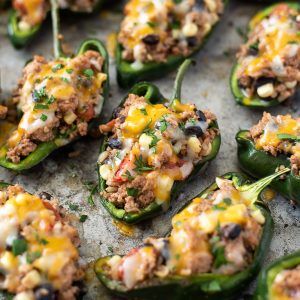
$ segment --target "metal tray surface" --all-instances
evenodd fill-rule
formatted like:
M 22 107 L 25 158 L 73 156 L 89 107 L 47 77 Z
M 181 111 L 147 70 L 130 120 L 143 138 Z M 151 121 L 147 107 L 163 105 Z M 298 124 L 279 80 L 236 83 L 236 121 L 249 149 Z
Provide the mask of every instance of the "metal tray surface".
M 0 180 L 23 185 L 29 192 L 36 193 L 46 191 L 58 198 L 67 211 L 75 217 L 86 213 L 88 219 L 83 223 L 73 221 L 79 231 L 81 239 L 80 253 L 83 261 L 91 265 L 96 258 L 113 253 L 125 253 L 131 248 L 140 244 L 146 236 L 163 236 L 170 228 L 170 219 L 187 200 L 194 196 L 212 182 L 216 176 L 231 171 L 239 170 L 237 161 L 235 135 L 239 129 L 247 129 L 261 118 L 262 111 L 249 109 L 237 105 L 233 99 L 229 86 L 230 71 L 235 59 L 235 54 L 243 40 L 241 33 L 246 31 L 246 25 L 253 14 L 264 6 L 262 5 L 244 1 L 231 1 L 222 20 L 201 52 L 195 57 L 196 66 L 190 68 L 184 81 L 183 98 L 194 103 L 200 108 L 209 109 L 217 115 L 222 137 L 222 144 L 219 154 L 202 175 L 195 179 L 183 193 L 185 197 L 179 201 L 173 202 L 169 212 L 134 227 L 132 236 L 126 236 L 120 232 L 109 215 L 100 204 L 97 195 L 94 199 L 97 206 L 91 207 L 87 201 L 89 193 L 85 183 L 89 181 L 97 182 L 96 165 L 100 141 L 96 139 L 86 138 L 74 143 L 70 146 L 57 151 L 32 170 L 20 175 L 0 168 Z M 45 55 L 49 59 L 52 55 L 52 40 L 51 23 L 48 18 L 40 33 L 25 50 L 18 51 L 13 49 L 6 35 L 7 12 L 1 12 L 0 17 L 0 59 L 2 98 L 7 97 L 13 88 L 15 88 L 24 63 L 35 54 Z M 61 30 L 67 43 L 76 48 L 84 38 L 93 37 L 106 41 L 111 33 L 117 31 L 122 15 L 122 5 L 112 4 L 99 13 L 86 16 L 67 15 L 61 16 Z M 266 264 L 278 257 L 300 248 L 300 209 L 293 206 L 287 200 L 278 196 L 269 204 L 275 223 L 274 236 L 270 250 L 265 260 Z M 111 57 L 110 71 L 111 79 L 111 94 L 109 100 L 105 103 L 103 113 L 103 122 L 109 118 L 112 110 L 120 101 L 127 92 L 118 88 L 115 78 L 115 63 Z M 93 270 L 89 268 L 87 274 L 88 291 L 84 299 L 117 299 L 107 293 L 94 277 Z M 299 92 L 294 101 L 269 110 L 273 114 L 286 114 L 299 115 Z M 170 96 L 175 73 L 155 81 L 165 96 Z M 68 152 L 80 151 L 80 157 L 68 158 Z M 70 208 L 70 204 L 77 204 L 79 208 L 76 212 Z M 254 283 L 245 293 L 251 293 Z

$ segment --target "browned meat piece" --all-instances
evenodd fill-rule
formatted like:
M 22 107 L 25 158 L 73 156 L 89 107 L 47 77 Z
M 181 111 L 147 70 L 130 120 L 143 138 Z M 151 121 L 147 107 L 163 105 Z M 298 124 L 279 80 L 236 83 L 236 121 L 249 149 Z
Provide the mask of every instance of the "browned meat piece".
M 253 139 L 254 139 L 260 136 L 262 133 L 266 125 L 272 118 L 271 114 L 266 112 L 264 112 L 262 118 L 257 125 L 253 126 L 250 130 L 250 134 Z
M 124 207 L 125 210 L 129 212 L 136 212 L 143 208 L 153 201 L 154 197 L 154 179 L 145 178 L 144 176 L 138 176 L 131 182 L 127 182 L 121 184 L 117 182 L 107 182 L 108 185 L 117 187 L 117 190 L 112 192 L 104 191 L 101 195 L 106 198 L 113 203 L 118 207 Z M 127 188 L 133 188 L 138 190 L 139 194 L 137 197 L 129 196 L 127 192 Z
M 14 163 L 19 163 L 21 159 L 21 157 L 25 157 L 27 156 L 36 149 L 37 145 L 27 138 L 23 139 L 22 139 L 16 147 L 12 148 L 9 149 L 7 153 L 7 158 L 13 162 Z
M 8 110 L 6 106 L 0 105 L 0 119 L 5 119 L 6 118 L 7 110 Z

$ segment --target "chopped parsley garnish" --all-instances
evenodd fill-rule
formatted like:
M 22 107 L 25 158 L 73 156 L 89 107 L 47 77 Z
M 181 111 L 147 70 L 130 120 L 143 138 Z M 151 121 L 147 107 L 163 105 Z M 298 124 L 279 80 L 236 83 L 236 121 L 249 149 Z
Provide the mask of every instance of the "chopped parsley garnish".
M 121 152 L 118 150 L 116 153 L 116 157 L 121 160 Z
M 164 119 L 162 119 L 161 121 L 160 119 L 159 125 L 160 123 L 160 127 L 159 128 L 162 134 L 165 130 L 166 132 L 166 130 L 168 126 L 168 122 Z
M 255 51 L 258 51 L 259 50 L 258 45 L 259 47 L 259 42 L 258 41 L 254 43 L 249 46 L 249 48 Z
M 284 141 L 284 139 L 296 141 L 300 141 L 300 136 L 297 136 L 289 134 L 277 134 L 277 136 L 279 139 L 283 139 Z
M 214 263 L 214 267 L 217 268 L 218 268 L 223 265 L 227 263 L 227 261 L 225 255 L 225 250 L 224 246 L 221 246 L 215 245 L 212 250 L 212 252 L 215 258 Z
M 108 248 L 109 252 L 113 252 L 113 247 L 111 246 L 106 247 Z
M 218 205 L 213 205 L 212 208 L 212 210 L 222 210 L 220 211 L 226 210 L 226 208 Z
M 45 87 L 43 87 L 38 90 L 35 89 L 32 94 L 33 98 L 33 100 L 36 102 L 40 102 L 38 101 L 44 100 L 42 99 L 49 96 L 47 95 Z
M 70 209 L 70 210 L 74 211 L 78 211 L 79 209 L 79 205 L 77 204 L 69 203 L 68 205 Z
M 149 27 L 153 28 L 158 25 L 157 24 L 157 23 L 149 21 L 147 22 L 148 26 L 151 26 Z
M 14 256 L 17 256 L 22 254 L 26 251 L 28 247 L 27 242 L 25 239 L 15 239 L 12 244 L 12 252 Z
M 67 83 L 71 82 L 70 81 L 69 79 L 65 77 L 61 77 L 61 80 Z
M 87 220 L 88 216 L 86 215 L 81 215 L 79 221 L 83 223 L 84 222 Z
M 122 175 L 122 177 L 124 177 L 128 179 L 130 181 L 132 181 L 134 178 L 134 176 L 132 176 L 129 170 L 126 170 L 125 174 Z
M 73 73 L 73 69 L 66 69 L 66 71 L 68 74 L 72 74 Z
M 154 168 L 149 166 L 146 162 L 144 162 L 142 157 L 141 155 L 137 157 L 136 158 L 136 159 L 134 163 L 136 167 L 134 170 L 135 171 L 139 173 L 153 170 Z
M 175 20 L 175 22 L 174 20 L 171 24 L 171 28 L 176 30 L 177 29 L 181 28 L 180 27 L 180 21 Z
M 31 264 L 33 262 L 37 259 L 41 257 L 41 255 L 42 255 L 40 251 L 36 251 L 32 252 L 26 254 L 26 259 L 27 263 Z
M 147 115 L 148 115 L 148 114 L 145 108 L 141 108 L 140 110 L 142 114 Z
M 149 133 L 151 134 L 147 134 L 151 136 L 152 140 L 150 144 L 149 143 L 149 148 L 151 148 L 155 147 L 160 139 L 153 133 Z
M 45 104 L 42 104 L 38 103 L 34 105 L 34 110 L 41 109 L 49 109 L 49 105 Z
M 241 36 L 244 40 L 245 42 L 247 39 L 247 35 L 244 30 L 240 27 L 237 27 L 236 29 L 236 33 L 237 32 L 239 36 Z
M 48 118 L 47 115 L 43 114 L 42 114 L 40 118 L 41 120 L 45 122 L 47 119 Z
M 126 188 L 127 194 L 129 196 L 135 197 L 138 196 L 139 192 L 139 190 L 135 188 Z
M 52 68 L 52 71 L 55 72 L 63 68 L 63 65 L 62 64 L 58 64 Z
M 83 70 L 83 74 L 88 77 L 92 77 L 94 75 L 94 71 L 93 70 L 89 68 L 90 69 L 87 69 Z
M 223 201 L 224 203 L 228 205 L 228 206 L 232 204 L 232 200 L 229 198 L 225 198 Z
M 185 123 L 184 122 L 180 122 L 178 125 L 181 130 L 184 131 L 185 129 Z

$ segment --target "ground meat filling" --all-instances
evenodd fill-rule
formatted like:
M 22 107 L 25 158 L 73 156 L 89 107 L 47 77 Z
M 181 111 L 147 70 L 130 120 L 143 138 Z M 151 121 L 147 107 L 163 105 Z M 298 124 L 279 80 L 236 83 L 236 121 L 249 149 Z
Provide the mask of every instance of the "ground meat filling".
M 272 299 L 277 300 L 284 299 L 295 300 L 300 299 L 300 266 L 298 266 L 292 269 L 284 270 L 277 274 L 273 283 L 272 286 L 271 293 L 272 291 Z
M 103 103 L 103 98 L 101 95 L 103 88 L 103 84 L 106 80 L 107 75 L 102 73 L 103 59 L 98 52 L 92 51 L 88 51 L 76 57 L 47 62 L 42 56 L 35 56 L 33 61 L 26 65 L 23 71 L 23 76 L 14 95 L 14 101 L 18 106 L 18 108 L 23 114 L 17 129 L 8 140 L 7 145 L 8 149 L 7 154 L 7 158 L 14 163 L 18 163 L 36 149 L 40 143 L 53 141 L 59 145 L 64 145 L 80 136 L 87 135 L 88 123 L 99 114 Z
M 157 62 L 166 62 L 168 55 L 178 55 L 189 56 L 202 42 L 211 29 L 219 19 L 224 9 L 224 4 L 222 0 L 205 0 L 200 4 L 195 0 L 187 0 L 177 1 L 173 0 L 153 1 L 148 0 L 144 1 L 138 0 L 131 0 L 126 6 L 124 10 L 125 18 L 122 23 L 118 38 L 119 43 L 122 45 L 122 56 L 126 61 L 137 62 L 134 65 L 137 69 L 141 63 L 154 61 Z
M 149 104 L 145 98 L 130 94 L 124 104 L 123 108 L 119 108 L 114 111 L 114 119 L 108 123 L 100 126 L 101 133 L 108 134 L 107 149 L 101 153 L 98 160 L 100 165 L 99 170 L 101 176 L 106 182 L 106 188 L 101 194 L 104 198 L 113 203 L 116 207 L 125 209 L 126 212 L 138 212 L 153 202 L 168 204 L 174 181 L 186 179 L 192 171 L 195 165 L 212 152 L 212 140 L 219 134 L 218 130 L 211 126 L 216 117 L 208 111 L 200 111 L 193 105 L 180 103 L 176 100 L 171 107 L 160 104 Z
M 280 4 L 275 6 L 273 10 L 269 16 L 261 20 L 259 15 L 253 19 L 251 26 L 255 27 L 250 31 L 247 43 L 241 46 L 239 53 L 237 54 L 239 66 L 237 74 L 239 84 L 246 98 L 258 96 L 266 100 L 276 99 L 280 101 L 283 101 L 295 94 L 296 89 L 300 82 L 300 11 L 290 7 L 286 4 Z
M 46 200 L 32 195 L 25 192 L 19 185 L 0 189 L 0 226 L 1 230 L 0 241 L 0 267 L 1 271 L 0 286 L 0 290 L 8 292 L 15 295 L 13 299 L 17 300 L 50 299 L 54 299 L 75 300 L 79 290 L 75 283 L 82 280 L 84 274 L 83 267 L 79 265 L 79 256 L 76 248 L 79 244 L 79 240 L 77 230 L 71 226 L 68 219 L 58 211 L 58 201 L 54 199 Z
M 262 227 L 265 221 L 261 211 L 246 203 L 250 203 L 234 186 L 232 181 L 219 178 L 215 181 L 220 188 L 205 198 L 196 198 L 182 211 L 173 217 L 172 222 L 173 228 L 169 237 L 165 238 L 147 238 L 144 245 L 131 251 L 123 257 L 117 255 L 110 258 L 104 266 L 107 276 L 114 280 L 121 282 L 126 288 L 131 289 L 151 278 L 165 278 L 172 275 L 189 276 L 205 273 L 232 275 L 245 269 L 252 263 L 255 251 L 259 245 L 262 233 Z
M 5 119 L 7 114 L 8 108 L 6 106 L 0 105 L 0 120 L 1 120 Z
M 290 115 L 285 115 L 271 116 L 271 114 L 264 112 L 263 117 L 257 125 L 253 126 L 250 130 L 250 136 L 253 140 L 257 149 L 263 150 L 269 153 L 274 156 L 276 156 L 282 153 L 289 156 L 289 159 L 291 163 L 291 167 L 294 174 L 299 175 L 300 165 L 300 118 L 294 118 Z
M 18 27 L 22 30 L 27 31 L 25 30 L 30 30 L 33 26 L 37 26 L 46 18 L 47 14 L 50 9 L 50 1 L 46 0 L 13 0 L 13 7 L 17 12 L 19 20 Z M 58 4 L 61 9 L 69 9 L 73 11 L 86 12 L 92 12 L 93 9 L 96 3 L 96 0 L 58 0 Z

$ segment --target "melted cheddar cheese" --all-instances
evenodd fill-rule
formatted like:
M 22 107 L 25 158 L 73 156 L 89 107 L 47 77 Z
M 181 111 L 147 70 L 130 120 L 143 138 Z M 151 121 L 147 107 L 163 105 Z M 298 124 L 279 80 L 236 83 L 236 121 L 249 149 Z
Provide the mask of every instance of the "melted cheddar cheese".
M 19 110 L 23 112 L 18 128 L 11 136 L 7 143 L 9 148 L 15 148 L 24 136 L 29 136 L 38 130 L 46 127 L 50 128 L 47 132 L 54 127 L 58 127 L 62 123 L 71 128 L 79 118 L 86 118 L 90 119 L 88 107 L 91 107 L 94 114 L 99 114 L 103 103 L 103 97 L 101 96 L 103 85 L 107 78 L 107 74 L 90 69 L 85 69 L 78 61 L 80 57 L 84 58 L 85 53 L 73 59 L 69 58 L 40 63 L 34 70 L 26 73 L 25 79 L 21 89 L 18 106 Z M 62 119 L 58 120 L 57 115 L 61 105 L 64 101 L 69 108 L 63 108 L 62 115 Z M 38 62 L 33 61 L 33 66 Z
M 1 229 L 0 242 L 0 267 L 3 272 L 4 278 L 0 286 L 0 290 L 7 290 L 14 294 L 18 293 L 20 286 L 30 294 L 30 290 L 35 288 L 42 284 L 50 283 L 55 290 L 59 290 L 63 287 L 66 288 L 64 279 L 63 279 L 65 267 L 71 267 L 72 277 L 75 273 L 74 265 L 79 257 L 78 252 L 74 244 L 77 237 L 77 233 L 75 229 L 70 227 L 58 214 L 54 207 L 50 203 L 46 203 L 38 197 L 25 192 L 18 187 L 9 187 L 10 191 L 2 189 L 0 197 L 1 202 L 0 207 L 0 225 Z M 72 284 L 72 278 L 69 283 Z M 34 274 L 32 272 L 34 267 Z
M 295 173 L 299 168 L 299 166 L 294 164 L 296 163 L 300 157 L 300 123 L 298 119 L 294 119 L 289 115 L 280 115 L 276 117 L 268 116 L 268 121 L 263 129 L 261 135 L 255 138 L 255 145 L 257 149 L 262 150 L 269 152 L 273 155 L 279 153 L 283 153 L 289 156 L 292 163 L 292 168 Z
M 176 180 L 183 180 L 192 172 L 194 165 L 200 159 L 202 149 L 200 140 L 192 132 L 187 135 L 185 133 L 185 126 L 195 127 L 204 134 L 209 125 L 207 121 L 199 121 L 195 111 L 195 105 L 183 104 L 176 100 L 170 108 L 162 104 L 151 104 L 146 102 L 144 98 L 140 98 L 144 101 L 138 101 L 127 108 L 128 112 L 122 124 L 117 125 L 114 129 L 119 144 L 116 153 L 103 163 L 100 164 L 99 173 L 106 181 L 115 181 L 128 184 L 137 176 L 141 175 L 145 177 L 147 181 L 152 182 L 152 187 L 151 189 L 154 193 L 154 201 L 160 204 L 165 203 L 167 207 L 173 185 Z M 108 148 L 107 155 L 112 150 Z M 102 153 L 98 160 L 100 161 L 103 155 Z M 136 196 L 140 193 L 135 190 Z
M 216 191 L 208 196 L 198 197 L 193 200 L 188 206 L 172 218 L 172 230 L 170 236 L 162 239 L 152 238 L 148 239 L 145 246 L 133 250 L 127 255 L 122 258 L 118 256 L 113 256 L 108 262 L 110 269 L 110 275 L 113 279 L 121 280 L 126 287 L 130 289 L 134 287 L 137 283 L 152 277 L 154 275 L 162 278 L 171 275 L 188 276 L 200 273 L 204 273 L 233 274 L 244 269 L 247 264 L 244 264 L 242 268 L 235 265 L 235 257 L 230 258 L 230 254 L 225 254 L 226 243 L 231 243 L 239 234 L 224 241 L 224 238 L 227 226 L 236 227 L 242 232 L 248 226 L 254 223 L 261 227 L 265 222 L 265 218 L 259 209 L 252 205 L 252 200 L 248 199 L 247 195 L 235 188 L 234 184 L 232 181 L 221 178 L 217 178 L 216 182 L 219 188 Z M 166 261 L 161 263 L 160 254 Z M 221 258 L 220 251 L 224 253 L 225 257 Z M 237 246 L 231 250 L 236 251 Z M 259 236 L 260 231 L 256 231 Z M 219 248 L 219 253 L 215 251 Z M 246 254 L 242 253 L 242 257 Z M 221 263 L 217 262 L 221 259 Z
M 300 266 L 297 266 L 296 268 L 283 270 L 277 274 L 270 288 L 270 300 L 295 300 L 299 299 L 300 295 L 299 279 L 300 270 Z M 289 282 L 288 284 L 284 281 L 288 280 Z M 294 280 L 295 282 L 292 281 Z
M 175 52 L 190 53 L 198 45 L 219 19 L 219 15 L 223 10 L 223 6 L 222 1 L 214 0 L 204 1 L 203 5 L 198 6 L 196 0 L 183 0 L 179 2 L 174 0 L 130 0 L 124 8 L 125 17 L 121 25 L 121 29 L 118 35 L 118 40 L 122 45 L 124 49 L 123 54 L 124 59 L 133 62 L 132 67 L 139 68 L 142 63 L 146 61 L 165 61 L 168 55 L 176 54 Z M 196 20 L 199 18 L 206 20 L 204 24 L 199 25 Z M 193 38 L 193 42 L 189 43 L 189 38 Z M 145 45 L 149 45 L 148 49 Z
M 260 73 L 262 69 L 271 68 L 275 73 L 277 75 L 282 77 L 286 75 L 283 65 L 284 63 L 284 59 L 295 55 L 300 46 L 300 39 L 299 30 L 297 27 L 296 16 L 300 14 L 295 10 L 289 8 L 287 4 L 281 4 L 274 7 L 273 11 L 270 14 L 269 18 L 261 18 L 261 14 L 254 18 L 250 25 L 252 29 L 249 35 L 257 35 L 259 40 L 257 42 L 258 52 L 257 56 L 247 56 L 246 60 L 244 57 L 240 60 L 244 69 L 243 73 L 248 76 L 255 77 Z

